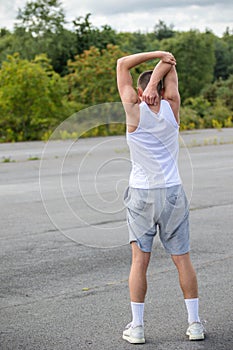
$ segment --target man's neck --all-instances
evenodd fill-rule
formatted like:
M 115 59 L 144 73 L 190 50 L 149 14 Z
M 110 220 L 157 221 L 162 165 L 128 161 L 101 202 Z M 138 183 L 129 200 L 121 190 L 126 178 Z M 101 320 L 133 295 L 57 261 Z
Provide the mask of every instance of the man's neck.
M 148 106 L 153 113 L 158 114 L 160 109 L 160 104 L 161 104 L 159 100 L 159 103 L 156 105 L 148 105 Z

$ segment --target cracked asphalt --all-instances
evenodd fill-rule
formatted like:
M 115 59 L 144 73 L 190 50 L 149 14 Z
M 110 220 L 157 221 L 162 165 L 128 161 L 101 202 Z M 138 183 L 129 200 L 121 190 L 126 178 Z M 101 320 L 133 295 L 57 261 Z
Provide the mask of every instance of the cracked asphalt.
M 123 197 L 130 170 L 129 153 L 124 136 L 84 139 L 76 141 L 54 141 L 47 144 L 39 142 L 0 145 L 0 213 L 1 219 L 0 244 L 0 350 L 7 350 L 66 350 L 70 349 L 125 350 L 134 347 L 121 339 L 122 331 L 131 318 L 127 282 L 131 259 L 126 227 Z M 231 350 L 233 346 L 232 292 L 233 288 L 233 245 L 232 241 L 233 227 L 233 129 L 221 130 L 205 130 L 181 133 L 180 164 L 181 175 L 190 204 L 191 244 L 191 256 L 198 275 L 200 300 L 200 317 L 206 321 L 207 337 L 205 341 L 189 342 L 186 337 L 187 317 L 176 271 L 169 257 L 164 251 L 156 237 L 148 274 L 148 291 L 145 310 L 145 331 L 147 343 L 139 348 L 154 350 Z

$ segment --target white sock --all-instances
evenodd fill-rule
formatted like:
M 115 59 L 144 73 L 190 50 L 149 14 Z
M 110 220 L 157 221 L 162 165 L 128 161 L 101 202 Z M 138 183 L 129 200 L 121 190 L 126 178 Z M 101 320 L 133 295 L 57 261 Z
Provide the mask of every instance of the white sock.
M 141 303 L 131 302 L 132 318 L 132 327 L 135 327 L 139 325 L 143 325 L 144 307 L 144 303 Z
M 197 298 L 193 298 L 195 299 L 185 299 L 185 302 L 188 313 L 188 320 L 189 324 L 193 323 L 194 322 L 200 322 L 199 313 L 199 299 Z

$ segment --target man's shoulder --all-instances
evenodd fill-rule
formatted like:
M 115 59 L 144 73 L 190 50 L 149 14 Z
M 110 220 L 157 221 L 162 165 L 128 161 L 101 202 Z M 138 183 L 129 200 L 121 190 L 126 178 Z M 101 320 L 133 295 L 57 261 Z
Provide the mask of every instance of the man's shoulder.
M 161 99 L 161 103 L 162 105 L 166 105 L 170 106 L 170 104 L 168 100 L 164 98 Z
M 170 100 L 164 99 L 161 100 L 161 105 L 164 106 L 162 107 L 168 111 L 173 113 L 171 105 L 169 101 Z

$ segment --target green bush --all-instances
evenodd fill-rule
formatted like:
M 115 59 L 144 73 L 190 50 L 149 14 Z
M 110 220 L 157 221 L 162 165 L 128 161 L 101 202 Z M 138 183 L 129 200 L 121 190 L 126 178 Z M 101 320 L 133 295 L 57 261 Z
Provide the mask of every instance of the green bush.
M 190 130 L 203 128 L 203 122 L 202 118 L 199 117 L 197 112 L 193 109 L 189 107 L 181 107 L 180 112 L 180 130 Z
M 223 126 L 225 126 L 230 125 L 229 121 L 232 117 L 233 113 L 230 109 L 226 107 L 220 99 L 217 99 L 216 102 L 213 107 L 211 107 L 209 115 L 204 117 L 204 123 L 206 128 L 216 127 L 217 124 Z M 215 122 L 212 121 L 214 120 Z

